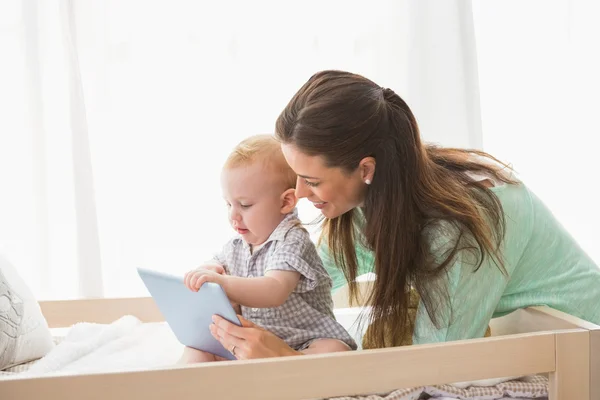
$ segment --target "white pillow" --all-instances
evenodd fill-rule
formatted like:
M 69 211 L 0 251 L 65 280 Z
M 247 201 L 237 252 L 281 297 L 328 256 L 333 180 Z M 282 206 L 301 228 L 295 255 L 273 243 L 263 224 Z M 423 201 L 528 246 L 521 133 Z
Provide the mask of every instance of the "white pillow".
M 46 321 L 41 312 L 39 305 L 31 292 L 12 265 L 0 254 L 0 371 L 12 366 L 40 358 L 47 354 L 54 346 L 51 334 Z

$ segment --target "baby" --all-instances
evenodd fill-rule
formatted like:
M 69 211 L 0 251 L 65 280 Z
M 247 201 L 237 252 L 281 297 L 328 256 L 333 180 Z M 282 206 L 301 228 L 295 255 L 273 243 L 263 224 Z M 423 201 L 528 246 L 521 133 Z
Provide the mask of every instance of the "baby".
M 245 318 L 277 335 L 291 347 L 304 353 L 321 353 L 356 349 L 356 344 L 344 328 L 334 319 L 331 292 L 331 281 L 306 230 L 302 226 L 295 207 L 297 202 L 295 194 L 296 176 L 285 160 L 279 144 L 273 136 L 257 135 L 242 141 L 229 156 L 222 171 L 221 186 L 229 211 L 230 224 L 238 234 L 224 246 L 222 250 L 213 260 L 186 274 L 185 281 L 187 288 L 197 291 L 204 282 L 214 282 L 220 284 L 239 313 Z M 180 362 L 187 363 L 221 360 L 221 358 L 205 352 L 186 347 Z M 236 349 L 229 349 L 235 355 Z

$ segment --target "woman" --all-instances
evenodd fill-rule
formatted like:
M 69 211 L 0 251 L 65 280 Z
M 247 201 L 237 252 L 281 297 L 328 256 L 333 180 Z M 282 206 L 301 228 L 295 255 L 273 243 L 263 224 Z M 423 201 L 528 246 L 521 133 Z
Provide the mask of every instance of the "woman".
M 529 306 L 546 305 L 600 325 L 600 270 L 562 227 L 538 198 L 513 176 L 507 166 L 483 152 L 441 148 L 422 143 L 415 118 L 406 103 L 392 89 L 382 88 L 362 76 L 340 71 L 324 71 L 314 75 L 294 96 L 276 121 L 276 132 L 287 160 L 298 176 L 296 194 L 313 202 L 325 218 L 321 254 L 337 289 L 348 282 L 354 294 L 356 276 L 373 271 L 377 277 L 371 294 L 370 341 L 375 348 L 392 345 L 397 341 L 389 333 L 405 331 L 410 322 L 407 316 L 411 288 L 418 293 L 420 300 L 413 333 L 413 343 L 438 342 L 483 337 L 490 319 Z M 245 321 L 242 329 L 218 318 L 212 332 L 229 349 L 235 344 L 239 358 L 254 358 L 297 354 L 275 336 Z

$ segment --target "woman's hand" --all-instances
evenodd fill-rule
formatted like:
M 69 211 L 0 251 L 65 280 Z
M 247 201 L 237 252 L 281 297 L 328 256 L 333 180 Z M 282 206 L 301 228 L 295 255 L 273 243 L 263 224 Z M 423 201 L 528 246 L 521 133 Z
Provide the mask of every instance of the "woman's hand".
M 288 346 L 284 341 L 272 333 L 260 327 L 238 315 L 242 328 L 236 325 L 215 314 L 210 328 L 212 335 L 228 350 L 238 359 L 251 359 L 277 357 L 299 355 L 303 354 Z

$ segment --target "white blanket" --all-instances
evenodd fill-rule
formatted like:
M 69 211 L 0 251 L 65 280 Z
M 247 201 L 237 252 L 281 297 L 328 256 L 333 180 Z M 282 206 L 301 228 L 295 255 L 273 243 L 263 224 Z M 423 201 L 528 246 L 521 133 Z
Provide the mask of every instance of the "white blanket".
M 80 323 L 73 326 L 63 340 L 48 354 L 37 362 L 27 371 L 18 376 L 37 375 L 53 373 L 86 373 L 146 369 L 160 367 L 174 364 L 181 355 L 183 347 L 177 340 L 166 323 L 141 323 L 136 317 L 126 316 L 108 325 L 88 323 Z

